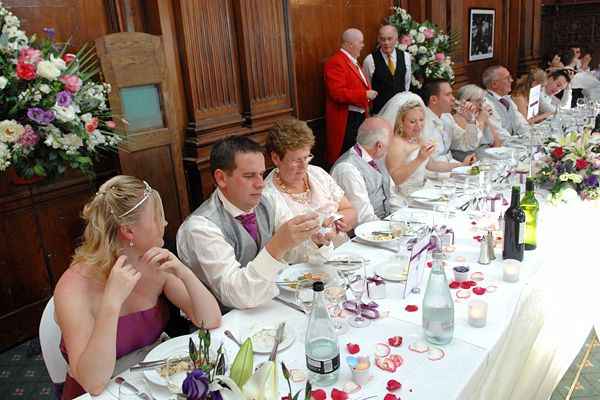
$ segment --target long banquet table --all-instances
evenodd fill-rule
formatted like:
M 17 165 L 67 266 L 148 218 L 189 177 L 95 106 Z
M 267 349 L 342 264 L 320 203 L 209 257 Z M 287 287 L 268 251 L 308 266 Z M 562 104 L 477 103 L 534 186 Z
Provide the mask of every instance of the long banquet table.
M 345 360 L 347 355 L 346 344 L 350 342 L 360 344 L 361 354 L 373 356 L 376 342 L 385 342 L 389 336 L 400 335 L 405 339 L 403 345 L 392 352 L 403 356 L 404 364 L 393 373 L 385 372 L 372 365 L 372 380 L 350 399 L 362 399 L 373 395 L 381 399 L 386 393 L 385 384 L 391 377 L 402 383 L 402 389 L 397 394 L 404 400 L 415 399 L 547 399 L 585 341 L 597 313 L 598 293 L 596 286 L 600 264 L 596 251 L 599 244 L 597 231 L 600 226 L 600 209 L 597 203 L 578 203 L 553 207 L 543 200 L 544 194 L 537 194 L 542 203 L 538 227 L 538 249 L 526 252 L 519 282 L 513 283 L 502 282 L 501 248 L 496 248 L 497 259 L 489 265 L 478 265 L 479 243 L 472 238 L 481 232 L 467 213 L 460 213 L 453 222 L 456 238 L 456 250 L 448 254 L 447 277 L 452 280 L 452 266 L 469 265 L 472 271 L 484 272 L 483 286 L 496 285 L 498 290 L 480 296 L 489 304 L 487 326 L 476 329 L 467 324 L 467 304 L 477 295 L 455 303 L 455 328 L 452 343 L 442 346 L 446 357 L 432 362 L 423 355 L 409 350 L 409 343 L 424 340 L 421 325 L 421 304 L 427 281 L 427 269 L 419 294 L 411 294 L 404 300 L 398 297 L 399 284 L 386 282 L 386 299 L 378 300 L 380 310 L 389 312 L 389 316 L 373 321 L 368 328 L 353 328 L 339 338 L 341 357 L 341 373 L 336 387 L 341 390 L 351 374 Z M 222 341 L 231 359 L 238 349 L 229 339 L 223 339 L 226 328 L 242 338 L 257 327 L 286 320 L 297 334 L 293 345 L 279 353 L 278 360 L 283 360 L 289 368 L 305 370 L 304 338 L 306 327 L 305 315 L 281 303 L 273 301 L 255 309 L 231 311 L 224 316 L 222 326 L 212 332 L 213 337 Z M 335 251 L 363 256 L 370 260 L 367 269 L 371 272 L 378 263 L 386 263 L 394 252 L 349 241 Z M 143 373 L 127 371 L 121 375 L 159 400 L 170 398 L 166 388 L 145 381 Z M 118 385 L 112 381 L 98 399 L 118 399 Z M 405 209 L 398 211 L 410 219 L 417 212 L 422 216 L 435 212 Z M 404 311 L 407 304 L 419 306 L 417 313 Z M 287 394 L 285 382 L 281 376 L 279 387 L 282 395 Z M 255 365 L 267 357 L 255 356 Z M 293 384 L 294 393 L 303 383 Z M 464 257 L 467 261 L 457 261 L 458 256 Z M 92 398 L 86 394 L 81 399 Z

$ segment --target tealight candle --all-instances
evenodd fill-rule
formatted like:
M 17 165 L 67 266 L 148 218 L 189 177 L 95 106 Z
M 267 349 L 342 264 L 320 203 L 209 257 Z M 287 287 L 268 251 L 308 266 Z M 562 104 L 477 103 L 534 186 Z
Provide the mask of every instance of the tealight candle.
M 519 278 L 521 263 L 520 261 L 511 259 L 507 259 L 503 261 L 503 280 L 507 282 L 518 282 Z
M 370 377 L 370 367 L 371 365 L 369 357 L 356 357 L 350 356 L 346 358 L 349 366 L 350 366 L 352 374 L 352 380 L 357 384 L 363 386 L 369 381 Z
M 469 325 L 479 328 L 486 326 L 487 316 L 487 310 L 488 306 L 486 302 L 482 300 L 473 300 L 469 303 L 468 312 L 468 321 Z

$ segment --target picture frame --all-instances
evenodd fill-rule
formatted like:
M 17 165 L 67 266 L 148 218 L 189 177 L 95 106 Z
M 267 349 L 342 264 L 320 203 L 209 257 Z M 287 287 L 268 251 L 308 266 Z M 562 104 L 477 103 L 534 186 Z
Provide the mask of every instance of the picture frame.
M 495 9 L 470 8 L 469 13 L 469 61 L 477 61 L 486 59 L 490 59 L 494 57 L 494 45 L 495 23 Z

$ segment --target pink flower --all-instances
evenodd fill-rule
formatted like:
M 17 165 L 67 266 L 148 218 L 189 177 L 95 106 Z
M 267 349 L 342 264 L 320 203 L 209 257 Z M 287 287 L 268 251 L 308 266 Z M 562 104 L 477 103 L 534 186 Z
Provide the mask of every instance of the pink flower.
M 62 57 L 66 64 L 68 64 L 74 60 L 76 59 L 76 55 L 71 53 L 65 53 Z
M 22 48 L 19 52 L 18 63 L 24 64 L 24 63 L 36 65 L 41 61 L 42 57 L 41 51 L 33 48 L 28 47 L 26 48 Z
M 85 128 L 88 133 L 92 133 L 93 131 L 97 129 L 98 125 L 98 118 L 94 117 L 93 117 L 85 124 Z
M 441 52 L 437 53 L 436 52 L 435 59 L 439 62 L 443 62 L 445 59 L 445 54 Z
M 39 139 L 39 137 L 31 127 L 30 125 L 25 125 L 25 130 L 24 132 L 18 140 L 18 142 L 21 146 L 26 147 L 34 146 L 38 143 Z
M 82 83 L 81 79 L 78 77 L 74 75 L 66 75 L 62 77 L 61 76 L 60 81 L 65 85 L 65 89 L 72 93 L 74 93 L 78 92 L 81 87 Z
M 408 35 L 403 35 L 400 39 L 400 44 L 404 44 L 405 45 L 410 46 L 413 42 L 412 38 Z
M 423 33 L 426 39 L 430 39 L 434 37 L 435 35 L 433 29 L 428 28 L 424 30 Z
M 106 126 L 111 129 L 117 128 L 116 127 L 116 123 L 114 121 L 110 120 L 108 121 L 106 121 Z

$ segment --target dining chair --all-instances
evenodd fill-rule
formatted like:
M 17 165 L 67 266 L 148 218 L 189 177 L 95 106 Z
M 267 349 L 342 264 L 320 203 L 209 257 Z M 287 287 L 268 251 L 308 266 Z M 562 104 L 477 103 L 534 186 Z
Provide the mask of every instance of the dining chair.
M 54 394 L 59 398 L 66 378 L 67 368 L 67 364 L 60 350 L 61 332 L 59 327 L 55 321 L 54 316 L 54 301 L 52 296 L 44 309 L 39 326 L 39 338 L 43 359 L 49 375 L 54 387 Z

